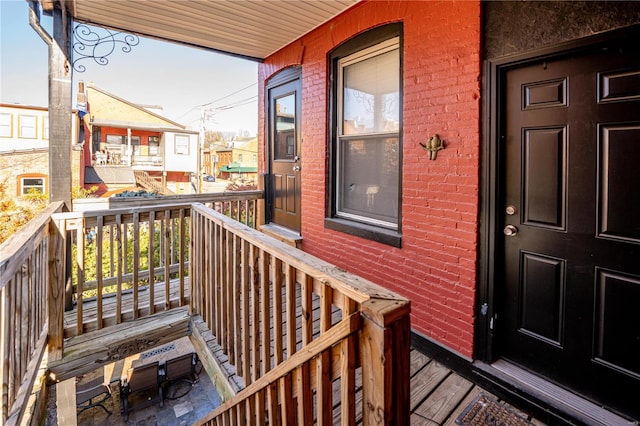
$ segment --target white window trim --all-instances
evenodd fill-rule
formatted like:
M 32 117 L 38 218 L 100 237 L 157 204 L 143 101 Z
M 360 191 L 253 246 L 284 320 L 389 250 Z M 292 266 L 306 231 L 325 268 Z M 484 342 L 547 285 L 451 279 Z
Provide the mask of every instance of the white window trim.
M 8 127 L 8 134 L 0 133 L 0 137 L 6 137 L 10 138 L 13 137 L 13 115 L 10 113 L 1 113 L 0 116 L 8 118 L 8 122 L 7 123 L 2 125 L 3 128 Z
M 37 139 L 38 135 L 38 119 L 37 115 L 27 114 L 22 114 L 18 116 L 18 137 L 26 139 Z M 27 127 L 29 128 L 33 127 L 33 136 L 27 136 L 23 135 L 23 118 L 27 118 L 26 117 L 34 119 L 33 126 Z
M 26 176 L 28 177 L 20 177 L 20 192 L 21 196 L 28 195 L 28 189 L 33 188 L 41 188 L 41 193 L 46 193 L 46 179 L 43 177 L 32 177 Z M 28 185 L 26 187 L 24 181 L 28 179 L 41 179 L 42 181 L 42 185 Z M 24 189 L 27 188 L 27 190 Z
M 180 135 L 176 134 L 174 140 L 174 154 L 177 155 L 184 155 L 186 156 L 190 155 L 190 137 L 187 135 Z M 181 140 L 186 139 L 186 152 L 179 152 L 178 147 L 178 142 L 179 138 Z

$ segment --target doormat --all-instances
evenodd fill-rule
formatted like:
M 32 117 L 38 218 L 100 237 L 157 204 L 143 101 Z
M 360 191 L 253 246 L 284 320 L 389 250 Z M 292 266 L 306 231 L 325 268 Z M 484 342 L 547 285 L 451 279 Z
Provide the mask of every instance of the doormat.
M 456 424 L 463 426 L 530 426 L 533 424 L 508 407 L 501 404 L 493 398 L 482 393 L 471 402 L 455 420 Z

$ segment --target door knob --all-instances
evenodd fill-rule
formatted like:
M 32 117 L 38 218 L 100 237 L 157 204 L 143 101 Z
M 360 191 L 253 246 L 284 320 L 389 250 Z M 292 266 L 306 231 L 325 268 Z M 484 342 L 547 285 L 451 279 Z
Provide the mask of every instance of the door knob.
M 518 230 L 516 226 L 512 225 L 506 225 L 503 231 L 505 235 L 511 237 L 515 236 L 518 232 Z
M 301 166 L 297 165 L 296 165 L 294 166 L 293 167 L 293 171 L 297 172 L 301 170 Z

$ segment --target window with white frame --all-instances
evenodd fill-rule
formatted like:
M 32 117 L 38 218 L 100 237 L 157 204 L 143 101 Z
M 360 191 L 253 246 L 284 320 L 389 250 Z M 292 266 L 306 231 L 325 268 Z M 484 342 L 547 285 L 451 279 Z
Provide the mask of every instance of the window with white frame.
M 19 138 L 37 138 L 37 117 L 34 115 L 19 115 Z
M 27 195 L 33 193 L 45 193 L 45 179 L 41 177 L 24 177 L 20 179 L 20 195 Z
M 12 137 L 12 114 L 8 113 L 0 113 L 0 137 Z
M 187 135 L 175 135 L 175 151 L 174 151 L 176 155 L 189 155 L 189 136 Z
M 400 225 L 401 182 L 401 79 L 400 24 L 393 24 L 392 28 L 372 30 L 373 35 L 364 33 L 332 54 L 333 91 L 332 96 L 334 112 L 332 126 L 333 142 L 332 205 L 328 217 L 340 220 L 342 224 L 338 229 L 377 239 L 376 229 L 398 233 Z M 348 226 L 353 226 L 357 230 L 349 231 Z M 400 244 L 397 239 L 389 244 Z

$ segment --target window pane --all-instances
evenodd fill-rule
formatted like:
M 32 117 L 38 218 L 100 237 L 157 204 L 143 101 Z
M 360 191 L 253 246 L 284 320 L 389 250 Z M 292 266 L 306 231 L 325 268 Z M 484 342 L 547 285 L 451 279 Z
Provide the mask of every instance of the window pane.
M 41 178 L 27 178 L 23 179 L 23 185 L 28 186 L 42 186 L 43 184 L 43 179 Z
M 189 155 L 189 137 L 184 135 L 176 135 L 175 138 L 175 154 L 185 155 Z
M 40 193 L 44 193 L 44 178 L 22 178 L 22 188 L 21 192 L 23 196 L 33 192 Z
M 292 94 L 275 99 L 276 122 L 275 127 L 276 134 L 274 139 L 276 140 L 274 158 L 277 160 L 292 160 L 295 155 L 295 95 Z
M 109 144 L 122 144 L 123 142 L 123 136 L 119 135 L 107 135 L 106 138 L 106 142 Z
M 1 114 L 0 115 L 0 136 L 5 137 L 12 137 L 12 133 L 11 120 L 12 117 L 11 114 L 3 113 Z
M 19 116 L 20 127 L 19 132 L 19 137 L 26 138 L 36 138 L 36 116 L 24 115 Z
M 344 83 L 343 96 L 343 125 L 342 134 L 347 135 L 351 134 L 374 133 L 389 131 L 397 131 L 399 126 L 399 51 L 396 49 L 361 61 L 343 68 L 343 79 Z
M 361 216 L 376 221 L 381 221 L 393 227 L 397 226 L 398 212 L 399 162 L 399 141 L 396 137 L 384 138 L 349 140 L 340 140 L 340 152 L 341 162 L 339 181 L 339 213 Z

